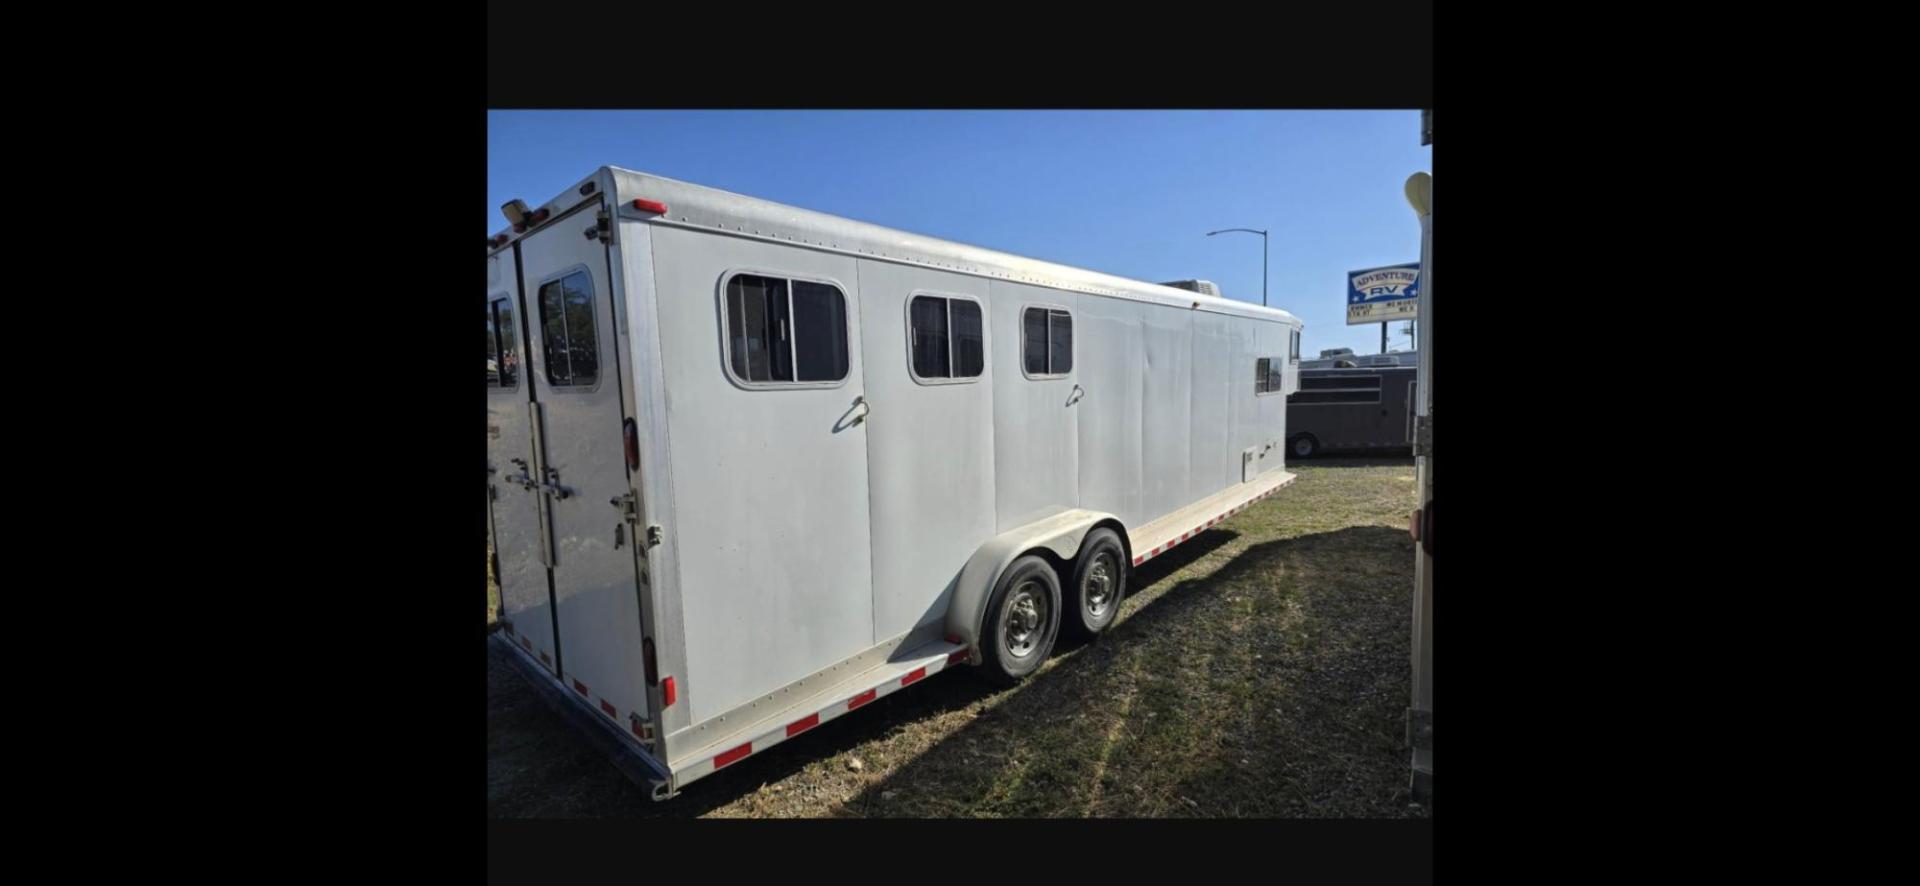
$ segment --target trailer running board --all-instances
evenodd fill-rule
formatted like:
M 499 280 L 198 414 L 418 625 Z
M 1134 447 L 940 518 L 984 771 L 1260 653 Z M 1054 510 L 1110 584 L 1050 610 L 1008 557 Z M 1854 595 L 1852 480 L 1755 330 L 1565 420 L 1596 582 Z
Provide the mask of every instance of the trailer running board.
M 1132 563 L 1136 567 L 1154 558 L 1277 491 L 1297 479 L 1297 475 L 1283 470 L 1271 470 L 1250 481 L 1238 484 L 1128 533 L 1133 555 Z
M 934 640 L 776 710 L 758 720 L 677 759 L 671 768 L 676 789 L 872 702 L 968 659 L 968 648 L 949 642 Z

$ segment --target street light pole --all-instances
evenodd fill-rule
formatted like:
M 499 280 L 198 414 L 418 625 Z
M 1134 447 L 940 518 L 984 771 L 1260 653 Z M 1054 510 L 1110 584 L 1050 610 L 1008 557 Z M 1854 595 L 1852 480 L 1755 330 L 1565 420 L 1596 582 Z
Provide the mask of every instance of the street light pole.
M 1244 228 L 1233 228 L 1209 232 L 1207 236 L 1212 236 L 1219 233 L 1239 231 L 1258 234 L 1263 237 L 1263 263 L 1262 302 L 1264 307 L 1267 303 L 1268 253 L 1268 231 Z

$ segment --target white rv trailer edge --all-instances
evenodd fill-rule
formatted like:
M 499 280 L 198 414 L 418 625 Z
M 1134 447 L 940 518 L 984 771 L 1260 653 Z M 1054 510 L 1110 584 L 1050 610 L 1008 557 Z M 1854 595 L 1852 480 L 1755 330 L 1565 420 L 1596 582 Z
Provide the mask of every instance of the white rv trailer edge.
M 1285 394 L 1296 389 L 1300 322 L 1287 312 L 907 233 L 623 169 L 604 167 L 543 206 L 506 206 L 513 227 L 489 238 L 489 497 L 504 629 L 492 637 L 531 681 L 618 756 L 663 799 L 688 783 L 962 661 L 1013 680 L 1039 666 L 1063 623 L 1088 634 L 1110 623 L 1132 569 L 1292 481 L 1283 464 Z
M 1410 791 L 1413 801 L 1432 808 L 1433 590 L 1433 556 L 1432 527 L 1434 472 L 1432 441 L 1433 384 L 1432 345 L 1433 340 L 1432 237 L 1432 178 L 1427 173 L 1415 173 L 1408 179 L 1403 189 L 1421 224 L 1421 289 L 1418 308 L 1419 362 L 1417 373 L 1415 446 L 1419 503 L 1411 523 L 1416 548 L 1413 618 L 1411 703 L 1407 713 L 1409 745 L 1412 749 Z M 1431 123 L 1429 114 L 1422 124 Z

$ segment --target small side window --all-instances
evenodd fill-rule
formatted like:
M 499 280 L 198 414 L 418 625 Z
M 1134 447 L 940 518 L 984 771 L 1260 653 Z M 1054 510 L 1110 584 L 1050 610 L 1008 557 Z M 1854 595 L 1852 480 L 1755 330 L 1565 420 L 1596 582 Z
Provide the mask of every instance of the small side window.
M 1072 318 L 1067 311 L 1030 307 L 1023 313 L 1023 364 L 1027 375 L 1038 377 L 1056 377 L 1068 375 L 1072 369 Z
M 1283 361 L 1279 358 L 1258 358 L 1256 369 L 1256 392 L 1260 394 L 1281 393 L 1284 388 Z
M 912 298 L 909 305 L 911 364 L 913 374 L 919 379 L 962 379 L 978 377 L 984 370 L 984 345 L 982 331 L 982 312 L 978 303 L 966 299 L 919 295 Z
M 591 281 L 586 271 L 576 271 L 561 278 L 542 284 L 538 294 L 545 367 L 548 383 L 557 388 L 587 388 L 598 383 L 598 350 Z
M 726 291 L 726 323 L 728 332 L 730 369 L 738 380 L 750 383 L 800 383 L 836 382 L 846 379 L 850 366 L 845 295 L 830 284 L 739 273 L 728 280 Z
M 504 297 L 488 301 L 488 386 L 510 388 L 517 386 L 519 361 L 511 302 Z

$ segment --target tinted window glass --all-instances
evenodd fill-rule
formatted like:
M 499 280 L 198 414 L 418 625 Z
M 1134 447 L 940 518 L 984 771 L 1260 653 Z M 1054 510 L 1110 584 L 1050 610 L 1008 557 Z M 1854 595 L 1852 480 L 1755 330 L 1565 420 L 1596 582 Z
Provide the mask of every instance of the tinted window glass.
M 1049 371 L 1053 374 L 1065 374 L 1072 371 L 1072 323 L 1071 316 L 1065 312 L 1050 311 L 1050 350 Z
M 516 342 L 516 331 L 510 302 L 505 299 L 495 299 L 488 303 L 488 385 L 510 387 L 517 385 L 518 369 L 518 358 Z
M 849 366 L 845 299 L 841 292 L 830 285 L 803 281 L 792 281 L 792 288 L 797 380 L 804 382 L 817 381 L 838 381 L 847 377 Z
M 952 333 L 952 344 L 956 377 L 976 377 L 982 374 L 984 366 L 983 319 L 980 305 L 971 301 L 956 299 L 950 301 Z
M 546 370 L 549 384 L 557 387 L 590 386 L 597 382 L 598 370 L 597 339 L 590 279 L 585 272 L 576 272 L 561 279 L 546 283 L 539 289 L 539 304 Z
M 797 382 L 838 381 L 847 377 L 849 365 L 845 295 L 831 285 L 741 273 L 728 280 L 727 313 L 730 364 L 736 376 L 750 382 Z
M 944 378 L 950 376 L 948 313 L 948 299 L 919 296 L 912 299 L 910 310 L 910 319 L 912 335 L 912 362 L 914 374 L 922 378 Z
M 1024 342 L 1023 347 L 1025 370 L 1029 375 L 1047 375 L 1047 313 L 1044 309 L 1030 308 L 1024 312 L 1023 321 Z

